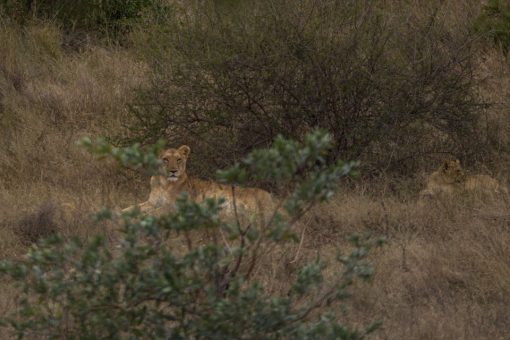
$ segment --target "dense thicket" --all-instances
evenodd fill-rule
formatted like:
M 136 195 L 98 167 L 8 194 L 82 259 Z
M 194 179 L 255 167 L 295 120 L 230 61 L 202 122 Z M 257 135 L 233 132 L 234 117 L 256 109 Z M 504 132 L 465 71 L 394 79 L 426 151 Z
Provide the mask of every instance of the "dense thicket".
M 254 1 L 197 1 L 182 8 L 176 6 L 171 15 L 152 23 L 150 31 L 139 35 L 157 72 L 152 87 L 141 96 L 132 110 L 136 122 L 132 125 L 135 139 L 150 141 L 165 135 L 171 143 L 187 142 L 214 168 L 226 166 L 252 149 L 266 145 L 278 134 L 300 139 L 310 128 L 321 127 L 333 135 L 337 145 L 333 156 L 364 160 L 365 167 L 374 170 L 394 170 L 403 173 L 416 169 L 419 161 L 430 155 L 453 154 L 464 159 L 472 159 L 486 146 L 487 136 L 479 121 L 483 106 L 475 94 L 473 45 L 474 35 L 468 25 L 451 30 L 451 25 L 441 17 L 441 4 L 424 6 L 418 11 L 399 2 L 392 6 L 376 1 L 314 1 Z

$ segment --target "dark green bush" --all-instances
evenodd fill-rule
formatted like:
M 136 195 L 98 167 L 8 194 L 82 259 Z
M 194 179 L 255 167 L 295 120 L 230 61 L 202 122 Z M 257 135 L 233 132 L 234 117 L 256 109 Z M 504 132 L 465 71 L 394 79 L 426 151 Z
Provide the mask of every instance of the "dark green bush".
M 69 32 L 80 31 L 96 32 L 116 37 L 121 33 L 127 31 L 135 20 L 140 19 L 145 9 L 154 8 L 159 2 L 155 0 L 48 0 L 44 1 L 28 0 L 0 0 L 0 12 L 20 22 L 35 18 L 39 19 L 54 20 L 60 23 Z
M 172 16 L 161 19 L 137 35 L 144 52 L 156 70 L 152 88 L 142 94 L 133 107 L 134 122 L 129 140 L 152 141 L 164 134 L 172 143 L 188 142 L 210 168 L 231 164 L 253 148 L 268 145 L 277 133 L 300 140 L 309 129 L 320 127 L 332 134 L 336 143 L 332 158 L 344 157 L 362 160 L 363 165 L 375 170 L 396 170 L 402 173 L 415 171 L 418 161 L 429 155 L 451 153 L 463 159 L 479 155 L 485 134 L 478 126 L 480 106 L 474 92 L 472 39 L 467 28 L 453 31 L 440 18 L 440 5 L 418 11 L 416 3 L 391 7 L 384 1 L 346 1 L 342 0 L 310 1 L 270 0 L 240 1 L 193 1 L 183 8 L 175 8 Z M 206 168 L 197 171 L 207 172 Z
M 302 267 L 293 277 L 285 292 L 271 293 L 253 275 L 268 249 L 281 246 L 295 238 L 295 222 L 312 204 L 328 199 L 341 177 L 349 174 L 354 164 L 346 163 L 327 165 L 323 156 L 332 148 L 330 136 L 317 132 L 307 136 L 303 145 L 279 137 L 271 149 L 254 152 L 234 168 L 221 172 L 220 179 L 227 182 L 239 182 L 249 174 L 259 178 L 276 177 L 282 182 L 295 183 L 293 192 L 284 203 L 289 220 L 276 210 L 271 220 L 258 224 L 238 221 L 224 222 L 218 216 L 221 200 L 207 199 L 201 204 L 188 201 L 185 195 L 175 201 L 175 211 L 161 217 L 139 216 L 136 211 L 120 216 L 122 235 L 114 250 L 100 237 L 88 242 L 66 242 L 58 235 L 32 248 L 23 262 L 0 262 L 0 272 L 12 280 L 18 289 L 16 310 L 1 319 L 0 324 L 21 338 L 79 338 L 252 339 L 311 338 L 358 339 L 375 330 L 377 323 L 359 331 L 342 323 L 343 310 L 340 303 L 348 297 L 348 289 L 356 278 L 368 279 L 373 271 L 365 261 L 373 242 L 363 237 L 352 237 L 354 249 L 349 256 L 338 256 L 338 267 L 332 270 L 333 278 L 323 279 L 325 264 L 318 259 Z M 102 142 L 94 143 L 85 139 L 84 145 L 96 153 L 111 156 L 129 166 L 140 165 L 154 170 L 159 164 L 153 151 L 146 155 L 137 148 L 115 149 Z M 208 244 L 194 243 L 190 232 L 223 232 L 225 242 L 213 237 Z M 115 219 L 109 210 L 97 214 L 97 219 Z M 185 251 L 178 245 L 180 241 L 187 246 Z
M 481 13 L 475 24 L 476 30 L 487 36 L 496 44 L 500 46 L 507 53 L 510 46 L 510 6 L 507 2 L 506 6 L 501 0 L 489 0 L 487 4 L 484 5 Z

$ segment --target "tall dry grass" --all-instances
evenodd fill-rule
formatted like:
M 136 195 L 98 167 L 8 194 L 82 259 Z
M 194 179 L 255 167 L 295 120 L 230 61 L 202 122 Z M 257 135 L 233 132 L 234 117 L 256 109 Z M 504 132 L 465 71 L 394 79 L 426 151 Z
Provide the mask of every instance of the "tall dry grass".
M 93 161 L 92 157 L 74 144 L 82 136 L 110 135 L 112 131 L 120 131 L 126 115 L 128 100 L 136 89 L 142 87 L 146 78 L 146 69 L 143 63 L 132 57 L 128 51 L 91 45 L 79 53 L 64 51 L 63 46 L 63 36 L 59 29 L 50 23 L 38 23 L 22 28 L 3 22 L 0 31 L 0 90 L 0 207 L 0 252 L 2 257 L 22 252 L 25 247 L 21 246 L 25 241 L 15 237 L 26 214 L 37 214 L 42 206 L 51 205 L 59 212 L 55 217 L 56 229 L 71 234 L 82 233 L 87 234 L 90 229 L 87 220 L 92 211 L 102 205 L 123 206 L 137 198 L 137 191 L 129 182 L 137 179 L 132 174 L 119 172 L 115 166 Z
M 146 197 L 148 186 L 146 179 L 93 159 L 73 144 L 82 135 L 110 135 L 121 131 L 131 98 L 136 90 L 146 84 L 152 72 L 135 57 L 136 51 L 90 44 L 78 52 L 69 52 L 62 48 L 63 33 L 51 23 L 35 23 L 22 30 L 4 22 L 0 24 L 0 161 L 0 258 L 15 258 L 24 253 L 29 243 L 54 231 L 59 231 L 69 236 L 87 236 L 97 233 L 110 233 L 105 227 L 89 223 L 90 213 L 102 205 L 127 206 Z M 416 197 L 425 173 L 438 166 L 432 163 L 414 178 L 390 179 L 377 183 L 361 183 L 354 189 L 338 195 L 328 204 L 318 207 L 310 214 L 301 261 L 319 256 L 327 262 L 333 262 L 338 248 L 347 250 L 346 237 L 354 232 L 370 232 L 388 237 L 387 245 L 370 257 L 377 271 L 372 283 L 357 285 L 347 318 L 361 324 L 380 316 L 384 323 L 382 330 L 375 334 L 375 338 L 388 339 L 506 339 L 510 333 L 507 317 L 510 313 L 510 222 L 509 206 L 510 197 L 461 197 L 457 199 L 418 203 Z M 510 159 L 504 147 L 510 134 L 510 60 L 494 47 L 478 50 L 478 75 L 483 81 L 478 93 L 486 100 L 497 104 L 485 112 L 487 128 L 499 130 L 493 142 L 501 147 L 501 161 L 468 165 L 469 171 L 489 173 L 507 184 Z M 257 273 L 269 290 L 285 291 L 288 278 L 295 270 L 286 260 L 295 250 L 286 249 L 265 261 L 266 272 Z M 451 16 L 452 27 L 479 9 L 480 1 L 463 0 L 449 3 L 444 15 Z M 12 308 L 12 288 L 3 283 L 0 295 L 0 311 Z

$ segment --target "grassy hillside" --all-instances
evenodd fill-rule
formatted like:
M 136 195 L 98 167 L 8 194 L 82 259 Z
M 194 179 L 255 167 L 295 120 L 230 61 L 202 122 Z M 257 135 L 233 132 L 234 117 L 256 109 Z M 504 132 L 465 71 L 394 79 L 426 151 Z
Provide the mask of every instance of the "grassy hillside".
M 372 337 L 383 339 L 504 339 L 510 331 L 506 316 L 510 314 L 510 197 L 465 197 L 421 203 L 416 200 L 425 175 L 437 168 L 441 159 L 455 149 L 466 162 L 467 172 L 491 174 L 503 183 L 509 183 L 510 87 L 510 58 L 501 45 L 485 38 L 473 28 L 482 8 L 483 1 L 463 0 L 443 4 L 436 14 L 445 24 L 443 38 L 470 33 L 474 42 L 469 49 L 478 119 L 476 134 L 483 140 L 476 152 L 460 142 L 450 149 L 434 139 L 431 144 L 436 152 L 420 154 L 420 148 L 410 149 L 392 148 L 395 154 L 373 147 L 359 156 L 369 164 L 372 151 L 378 167 L 412 151 L 412 165 L 402 156 L 402 170 L 397 162 L 379 171 L 367 166 L 370 174 L 363 173 L 328 203 L 315 208 L 307 218 L 308 227 L 301 262 L 319 256 L 328 261 L 333 259 L 337 250 L 347 247 L 346 237 L 353 232 L 368 232 L 388 236 L 387 244 L 370 257 L 376 272 L 373 282 L 357 286 L 346 318 L 361 324 L 380 317 L 384 327 Z M 171 67 L 173 55 L 154 47 L 152 39 L 161 27 L 148 19 L 124 34 L 120 42 L 100 34 L 70 32 L 58 19 L 34 18 L 20 23 L 4 16 L 0 21 L 0 208 L 0 258 L 19 259 L 33 242 L 55 231 L 61 232 L 67 237 L 77 236 L 85 238 L 98 233 L 113 234 L 107 227 L 90 223 L 89 215 L 101 206 L 123 207 L 146 199 L 149 188 L 148 178 L 140 174 L 94 158 L 74 144 L 81 136 L 108 136 L 116 143 L 124 137 L 134 138 L 147 130 L 136 117 L 137 106 L 148 101 L 167 100 L 162 107 L 184 102 L 173 98 L 172 84 L 163 83 L 161 67 Z M 217 139 L 202 143 L 177 125 L 165 127 L 163 137 L 168 137 L 175 144 L 196 140 L 189 162 L 193 174 L 208 176 L 216 167 L 231 164 L 230 154 L 220 161 L 217 155 L 243 151 L 234 147 L 231 140 Z M 267 258 L 266 272 L 258 273 L 268 291 L 284 290 L 293 271 L 276 252 Z M 4 281 L 0 295 L 0 311 L 14 309 L 11 286 Z M 424 6 L 416 1 L 406 8 L 409 19 L 403 26 L 413 25 L 412 19 L 421 15 Z M 239 143 L 256 144 L 258 131 L 240 137 L 235 130 Z M 398 11 L 402 3 L 398 1 L 385 1 L 383 10 Z M 414 141 L 384 139 L 386 145 L 408 146 Z M 194 83 L 185 79 L 184 83 L 195 89 L 204 79 Z M 209 87 L 199 95 L 208 96 Z M 233 105 L 233 113 L 241 107 Z M 376 101 L 384 97 L 369 97 Z

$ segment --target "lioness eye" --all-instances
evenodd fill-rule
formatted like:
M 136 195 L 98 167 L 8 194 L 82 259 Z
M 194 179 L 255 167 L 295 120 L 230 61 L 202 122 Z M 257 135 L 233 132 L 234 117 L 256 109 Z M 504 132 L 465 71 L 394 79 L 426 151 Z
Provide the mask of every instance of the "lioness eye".
M 182 159 L 177 159 L 177 163 L 181 163 Z
M 168 163 L 168 159 L 166 158 L 163 159 L 164 163 Z

